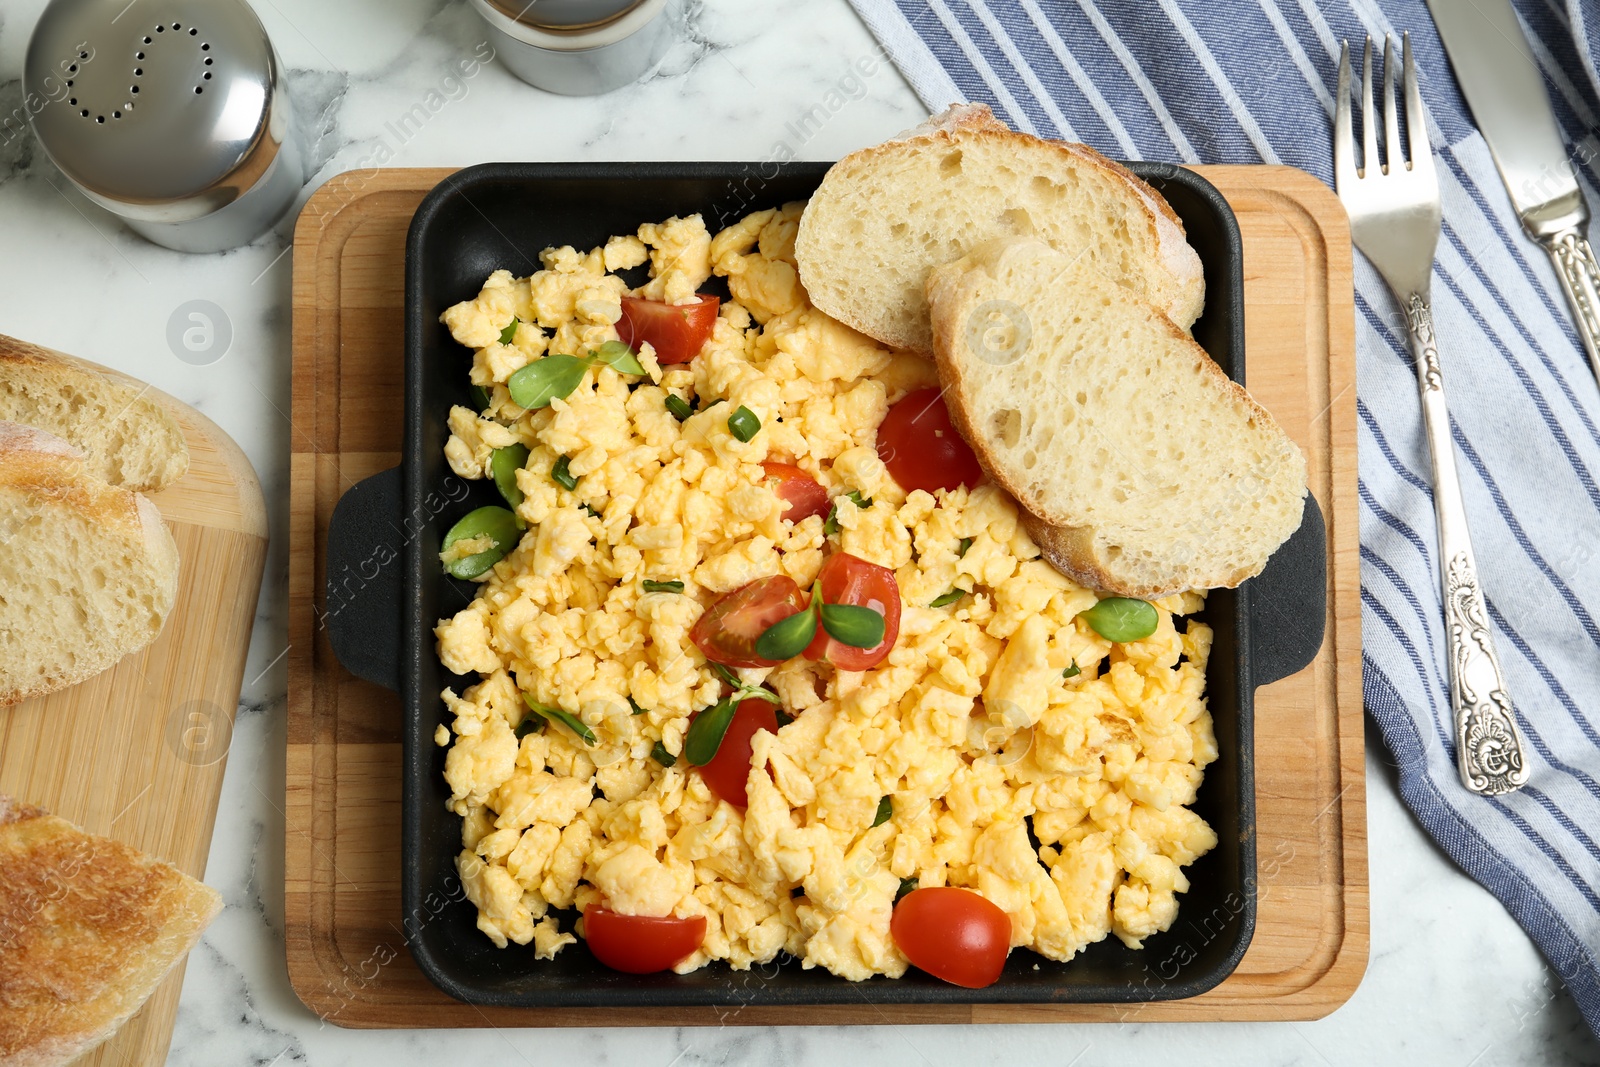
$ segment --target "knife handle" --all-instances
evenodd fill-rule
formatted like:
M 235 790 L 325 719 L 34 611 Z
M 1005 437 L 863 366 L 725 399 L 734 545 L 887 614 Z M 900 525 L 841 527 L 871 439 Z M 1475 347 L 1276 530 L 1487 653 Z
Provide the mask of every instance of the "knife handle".
M 1542 238 L 1541 242 L 1551 257 L 1573 315 L 1578 332 L 1596 377 L 1600 380 L 1600 266 L 1581 227 L 1571 227 Z
M 1494 647 L 1468 529 L 1468 522 L 1458 474 L 1431 309 L 1424 295 L 1416 292 L 1405 301 L 1408 331 L 1417 362 L 1426 436 L 1430 446 L 1444 605 L 1451 702 L 1459 772 L 1467 790 L 1490 797 L 1512 792 L 1526 783 L 1529 771 Z

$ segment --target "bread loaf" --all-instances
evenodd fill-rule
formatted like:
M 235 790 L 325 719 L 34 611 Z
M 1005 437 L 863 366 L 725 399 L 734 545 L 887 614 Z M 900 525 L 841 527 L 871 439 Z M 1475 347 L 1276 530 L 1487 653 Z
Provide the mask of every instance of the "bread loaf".
M 142 495 L 106 483 L 91 472 L 92 463 L 68 443 L 40 430 L 0 421 L 0 706 L 68 686 L 105 670 L 128 653 L 148 645 L 159 633 L 176 596 L 179 562 L 176 546 L 154 505 Z
M 981 104 L 955 107 L 895 140 L 850 154 L 832 167 L 810 200 L 799 227 L 795 250 L 801 280 L 817 308 L 888 345 L 928 352 L 932 344 L 924 286 L 930 269 L 961 257 L 983 242 L 1005 236 L 1032 235 L 1070 256 L 1078 257 L 1145 298 L 1186 329 L 1199 315 L 1204 303 L 1204 276 L 1199 258 L 1185 240 L 1182 223 L 1158 194 L 1130 172 L 1086 146 L 1041 139 L 1009 130 Z
M 984 470 L 1030 514 L 1026 526 L 1048 561 L 1084 586 L 1147 599 L 1180 590 L 1235 586 L 1261 570 L 1270 554 L 1300 525 L 1307 472 L 1302 454 L 1274 420 L 1160 309 L 1073 257 L 1029 237 L 991 242 L 930 274 L 927 287 L 936 360 L 953 422 L 972 446 Z
M 89 472 L 110 484 L 136 491 L 157 491 L 169 485 L 187 471 L 189 456 L 182 431 L 160 403 L 142 393 L 142 385 L 130 379 L 116 380 L 85 362 L 0 334 L 0 419 L 32 426 L 67 440 L 85 454 Z
M 53 1067 L 63 1065 L 103 1042 L 138 1010 L 192 946 L 222 907 L 221 895 L 186 874 L 123 843 L 86 833 L 67 821 L 0 795 L 0 1067 Z

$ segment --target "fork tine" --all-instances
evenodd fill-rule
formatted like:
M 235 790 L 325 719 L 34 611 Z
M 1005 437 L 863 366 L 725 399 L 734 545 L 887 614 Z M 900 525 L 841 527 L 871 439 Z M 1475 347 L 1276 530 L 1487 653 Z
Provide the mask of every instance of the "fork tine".
M 1357 172 L 1355 163 L 1351 113 L 1351 72 L 1349 41 L 1342 41 L 1341 45 L 1340 62 L 1334 124 L 1334 164 L 1336 189 L 1348 189 L 1351 182 L 1356 180 Z
M 1375 111 L 1372 87 L 1372 69 L 1373 55 L 1371 36 L 1365 41 L 1362 78 L 1362 112 L 1363 153 L 1360 173 L 1364 177 L 1376 177 L 1382 173 L 1378 155 L 1376 132 L 1377 116 Z
M 1426 113 L 1423 108 L 1409 36 L 1407 31 L 1403 36 L 1403 82 L 1405 98 L 1405 109 L 1413 173 L 1424 174 L 1431 183 L 1437 183 L 1431 147 L 1427 131 Z
M 1383 104 L 1384 114 L 1386 173 L 1393 173 L 1405 169 L 1405 158 L 1400 139 L 1398 101 L 1395 92 L 1395 56 L 1390 35 L 1385 34 L 1384 50 Z

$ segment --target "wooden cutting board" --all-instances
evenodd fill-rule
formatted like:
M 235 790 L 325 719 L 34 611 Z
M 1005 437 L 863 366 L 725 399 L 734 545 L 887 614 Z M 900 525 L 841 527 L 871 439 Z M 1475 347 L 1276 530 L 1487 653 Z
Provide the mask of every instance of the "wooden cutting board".
M 484 1009 L 451 1000 L 413 966 L 400 931 L 401 704 L 397 695 L 353 677 L 338 664 L 316 621 L 323 597 L 325 527 L 340 495 L 363 478 L 398 464 L 402 438 L 402 314 L 406 231 L 415 207 L 448 170 L 388 170 L 336 177 L 309 200 L 296 230 L 293 293 L 293 440 L 291 484 L 289 705 L 286 812 L 286 936 L 290 980 L 303 1001 L 330 1022 L 351 1027 L 422 1027 L 884 1023 L 892 1018 L 876 1006 L 637 1009 Z M 1237 971 L 1219 987 L 1193 1000 L 1126 1005 L 894 1006 L 896 1023 L 1305 1019 L 1323 1016 L 1350 998 L 1365 968 L 1369 941 L 1356 493 L 1355 359 L 1350 240 L 1343 210 L 1324 185 L 1298 169 L 1260 166 L 1197 168 L 1230 199 L 1244 235 L 1249 387 L 1307 453 L 1311 488 L 1327 519 L 1329 549 L 1327 641 L 1312 667 L 1256 692 L 1256 749 L 1259 917 L 1253 943 Z M 1150 959 L 1153 983 L 1162 962 Z
M 104 673 L 68 689 L 0 710 L 0 791 L 44 807 L 94 833 L 118 839 L 203 879 L 262 577 L 268 532 L 264 501 L 256 476 L 245 454 L 219 427 L 188 405 L 147 386 L 146 394 L 162 403 L 183 429 L 192 460 L 187 474 L 165 490 L 152 496 L 174 537 L 181 560 L 177 599 L 158 640 Z M 102 1048 L 74 1063 L 76 1067 L 128 1067 L 165 1063 L 185 967 L 181 962 L 140 1011 Z

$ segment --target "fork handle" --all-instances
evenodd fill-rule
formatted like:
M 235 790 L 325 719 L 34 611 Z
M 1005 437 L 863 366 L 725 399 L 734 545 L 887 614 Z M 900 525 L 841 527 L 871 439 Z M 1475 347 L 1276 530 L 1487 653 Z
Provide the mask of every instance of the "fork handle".
M 1405 305 L 1409 333 L 1418 366 L 1424 422 L 1431 452 L 1449 659 L 1450 692 L 1459 769 L 1464 785 L 1473 792 L 1489 796 L 1509 793 L 1526 783 L 1528 772 L 1492 639 L 1468 529 L 1430 306 L 1423 295 L 1412 293 Z
M 1576 326 L 1594 373 L 1600 379 L 1600 266 L 1582 229 L 1575 226 L 1540 238 L 1554 265 L 1573 315 Z

